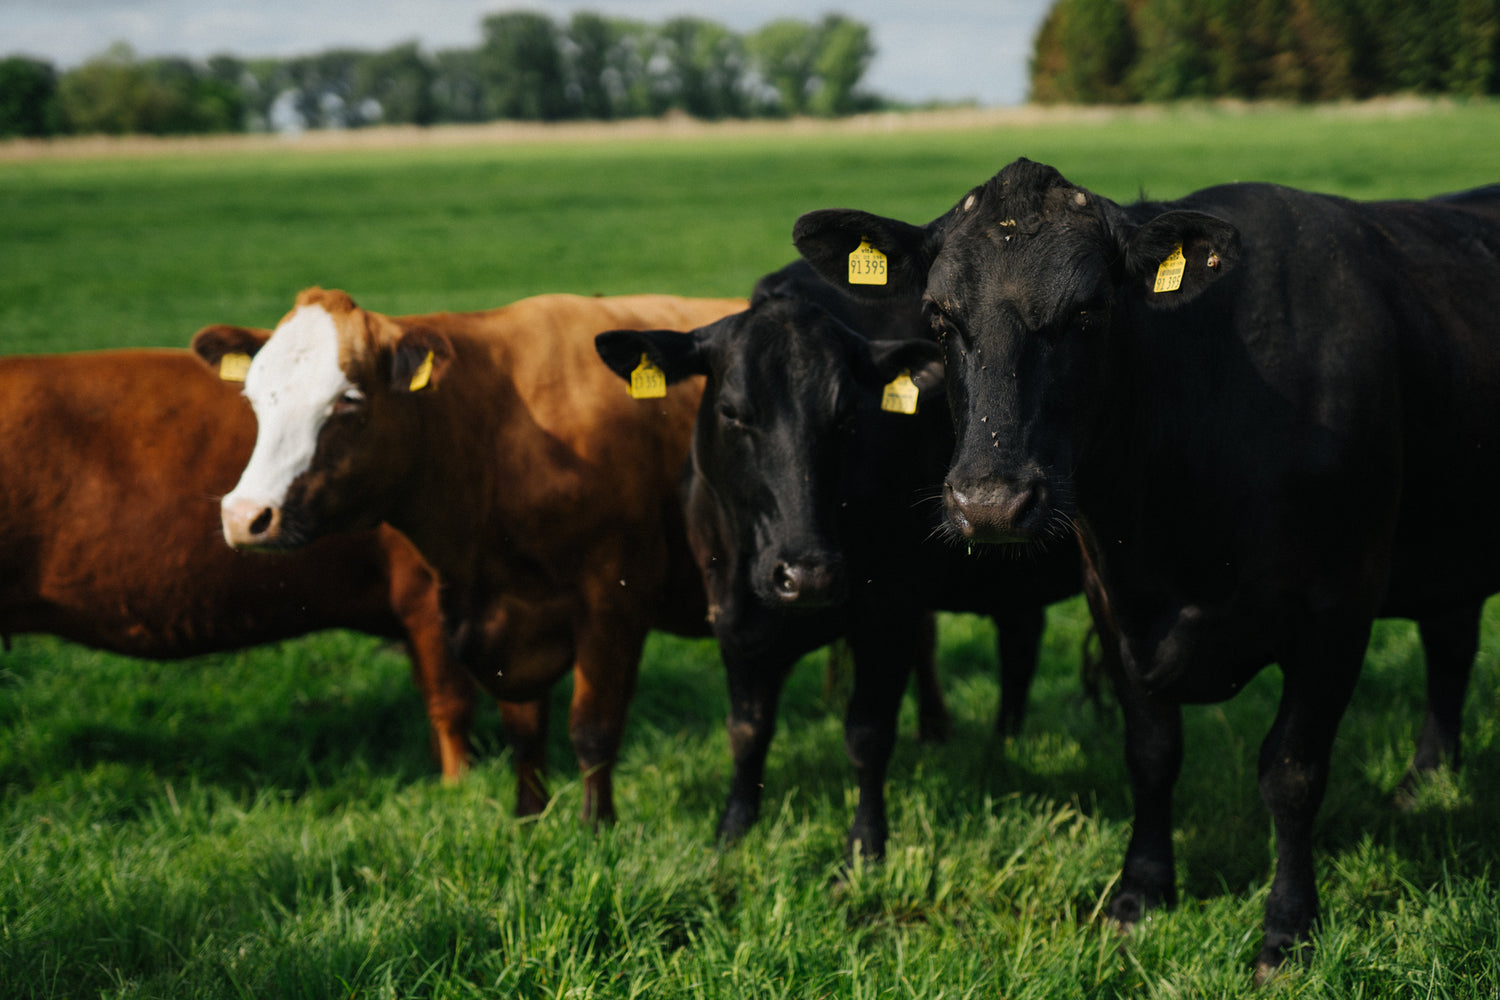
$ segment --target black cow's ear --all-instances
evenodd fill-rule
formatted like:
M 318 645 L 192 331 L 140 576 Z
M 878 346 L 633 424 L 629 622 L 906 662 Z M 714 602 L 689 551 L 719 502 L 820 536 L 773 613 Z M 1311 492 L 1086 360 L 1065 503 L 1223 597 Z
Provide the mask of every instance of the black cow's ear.
M 226 381 L 243 381 L 251 359 L 271 336 L 270 330 L 215 324 L 203 328 L 194 335 L 191 344 L 192 351 Z
M 934 342 L 924 339 L 905 339 L 893 341 L 869 341 L 869 350 L 881 383 L 889 382 L 897 377 L 904 371 L 909 372 L 920 392 L 926 393 L 942 386 L 944 371 L 940 347 Z
M 694 334 L 665 330 L 613 330 L 598 334 L 595 338 L 596 350 L 606 365 L 627 383 L 645 358 L 663 373 L 667 385 L 697 374 L 707 374 L 707 366 L 698 348 L 698 339 Z
M 832 209 L 809 212 L 797 219 L 792 236 L 800 253 L 826 281 L 860 299 L 884 299 L 920 296 L 925 289 L 931 258 L 927 228 L 855 210 Z
M 1240 253 L 1239 231 L 1231 224 L 1214 216 L 1194 211 L 1171 211 L 1160 215 L 1125 236 L 1125 261 L 1129 279 L 1144 286 L 1148 305 L 1166 308 L 1189 302 L 1238 265 Z
M 390 383 L 392 390 L 398 393 L 411 393 L 436 388 L 448 370 L 453 357 L 452 343 L 445 335 L 437 331 L 419 327 L 406 328 L 395 343 L 392 356 Z

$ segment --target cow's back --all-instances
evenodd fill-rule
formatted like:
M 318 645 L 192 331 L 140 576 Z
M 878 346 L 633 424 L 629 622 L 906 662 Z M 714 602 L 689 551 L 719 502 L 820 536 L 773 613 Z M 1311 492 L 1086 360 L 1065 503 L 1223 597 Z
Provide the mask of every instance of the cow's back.
M 222 383 L 192 354 L 177 351 L 102 351 L 70 355 L 0 358 L 0 633 L 43 632 L 126 654 L 170 658 L 259 643 L 330 627 L 347 627 L 394 637 L 404 634 L 392 606 L 397 590 L 411 596 L 435 585 L 431 572 L 396 532 L 349 536 L 284 559 L 229 550 L 220 536 L 218 498 L 232 486 L 252 447 L 256 421 L 234 385 Z M 402 578 L 393 591 L 390 566 L 394 551 Z

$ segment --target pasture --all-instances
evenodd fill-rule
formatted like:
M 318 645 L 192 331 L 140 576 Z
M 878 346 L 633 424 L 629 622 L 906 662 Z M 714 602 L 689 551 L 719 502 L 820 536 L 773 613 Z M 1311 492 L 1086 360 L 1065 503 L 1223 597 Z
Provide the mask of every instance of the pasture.
M 576 822 L 580 788 L 561 719 L 552 727 L 553 806 L 537 820 L 513 820 L 514 782 L 493 708 L 480 710 L 477 766 L 459 787 L 442 787 L 428 753 L 426 721 L 401 651 L 346 632 L 185 663 L 143 663 L 23 635 L 0 658 L 0 997 L 1006 997 L 1226 997 L 1247 994 L 1271 859 L 1270 824 L 1255 787 L 1256 752 L 1275 712 L 1279 676 L 1269 669 L 1231 703 L 1186 709 L 1187 755 L 1175 802 L 1181 903 L 1122 937 L 1098 919 L 1128 839 L 1130 811 L 1117 721 L 1081 696 L 1077 670 L 1088 617 L 1077 600 L 1053 609 L 1025 734 L 997 741 L 993 633 L 970 617 L 943 618 L 940 665 L 957 732 L 945 746 L 919 746 L 909 701 L 890 777 L 891 847 L 885 863 L 840 871 L 852 792 L 836 699 L 824 697 L 821 653 L 795 672 L 783 701 L 760 824 L 732 850 L 712 839 L 729 776 L 723 675 L 712 642 L 652 637 L 614 783 L 620 823 L 595 834 Z M 803 210 L 849 205 L 924 223 L 1019 154 L 1058 166 L 1070 179 L 1116 199 L 1175 196 L 1223 180 L 1268 180 L 1361 198 L 1418 197 L 1500 180 L 1500 103 L 1318 109 L 1185 108 L 1108 116 L 1028 117 L 976 127 L 694 132 L 386 148 L 149 149 L 112 156 L 12 157 L 0 146 L 0 354 L 186 343 L 206 323 L 272 326 L 307 284 L 344 288 L 366 307 L 389 313 L 482 308 L 545 291 L 746 295 L 756 278 L 792 259 L 791 224 Z M 1391 804 L 1422 717 L 1422 653 L 1407 622 L 1380 622 L 1334 753 L 1333 777 L 1317 833 L 1324 918 L 1313 959 L 1260 991 L 1267 997 L 1495 997 L 1500 994 L 1500 669 L 1500 604 L 1491 606 L 1465 717 L 1465 771 L 1424 785 L 1408 809 Z

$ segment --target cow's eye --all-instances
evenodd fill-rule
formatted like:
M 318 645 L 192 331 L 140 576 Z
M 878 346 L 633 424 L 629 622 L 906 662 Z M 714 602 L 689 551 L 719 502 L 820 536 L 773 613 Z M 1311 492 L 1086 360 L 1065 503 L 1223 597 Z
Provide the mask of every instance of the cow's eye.
M 337 415 L 349 414 L 359 411 L 364 405 L 366 398 L 363 392 L 355 388 L 350 388 L 342 393 L 334 403 L 333 412 Z
M 736 430 L 743 429 L 744 423 L 737 410 L 729 404 L 720 402 L 717 407 L 717 412 L 721 422 L 728 428 Z

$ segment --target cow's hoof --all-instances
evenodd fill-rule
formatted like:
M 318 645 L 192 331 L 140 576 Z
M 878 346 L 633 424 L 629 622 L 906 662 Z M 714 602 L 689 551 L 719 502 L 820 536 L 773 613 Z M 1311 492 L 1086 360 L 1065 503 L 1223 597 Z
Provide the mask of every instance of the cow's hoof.
M 1288 942 L 1281 944 L 1264 943 L 1254 965 L 1254 982 L 1256 986 L 1264 986 L 1290 973 L 1294 969 L 1307 966 L 1311 962 L 1313 951 L 1311 943 L 1302 938 L 1289 938 L 1282 936 Z
M 716 831 L 717 839 L 721 846 L 730 846 L 742 839 L 756 821 L 756 809 L 744 804 L 731 801 L 726 807 Z
M 1106 911 L 1107 918 L 1122 932 L 1127 932 L 1139 922 L 1146 918 L 1148 912 L 1153 906 L 1142 893 L 1134 892 L 1121 892 L 1111 902 Z

